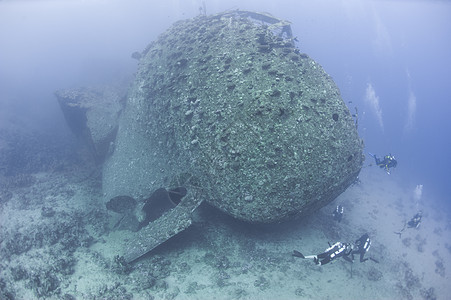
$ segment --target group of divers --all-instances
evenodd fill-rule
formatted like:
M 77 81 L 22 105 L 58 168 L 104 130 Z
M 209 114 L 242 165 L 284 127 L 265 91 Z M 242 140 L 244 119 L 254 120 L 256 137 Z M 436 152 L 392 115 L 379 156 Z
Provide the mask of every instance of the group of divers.
M 353 243 L 349 243 L 337 242 L 333 244 L 329 243 L 329 247 L 321 253 L 314 255 L 305 255 L 295 249 L 293 252 L 293 256 L 305 259 L 313 259 L 314 263 L 318 265 L 323 265 L 341 257 L 352 263 L 354 262 L 354 255 L 359 255 L 361 263 L 370 260 L 379 264 L 379 261 L 372 257 L 365 258 L 366 253 L 369 251 L 371 245 L 371 241 L 368 233 L 365 233 Z M 383 159 L 378 158 L 375 154 L 369 153 L 375 160 L 376 165 L 385 170 L 390 175 L 390 168 L 394 168 L 398 165 L 395 157 L 390 154 L 389 155 L 385 155 Z M 420 225 L 422 217 L 422 212 L 420 211 L 409 221 L 405 223 L 403 228 L 398 232 L 394 232 L 401 237 L 402 232 L 407 228 L 418 228 Z M 343 219 L 344 208 L 342 205 L 338 205 L 332 214 L 333 219 L 339 223 Z

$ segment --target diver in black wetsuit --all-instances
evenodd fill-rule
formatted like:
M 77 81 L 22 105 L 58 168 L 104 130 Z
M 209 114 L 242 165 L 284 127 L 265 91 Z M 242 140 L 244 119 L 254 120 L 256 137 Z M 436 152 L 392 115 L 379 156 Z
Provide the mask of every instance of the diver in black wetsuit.
M 329 247 L 324 252 L 317 255 L 313 255 L 305 256 L 300 252 L 295 250 L 293 252 L 293 256 L 304 258 L 313 258 L 314 262 L 318 265 L 323 265 L 328 263 L 335 259 L 343 256 L 346 260 L 351 261 L 349 257 L 351 252 L 350 245 L 347 243 L 337 242 L 331 246 L 329 242 Z
M 360 256 L 360 262 L 364 262 L 371 258 L 364 258 L 364 256 L 368 251 L 369 250 L 371 245 L 371 241 L 368 234 L 367 233 L 363 234 L 360 238 L 356 240 L 353 250 L 351 252 L 351 257 L 353 262 L 354 260 L 354 254 L 359 254 Z
M 410 228 L 418 228 L 420 225 L 422 217 L 422 212 L 420 211 L 407 223 L 407 227 Z
M 422 218 L 422 213 L 420 210 L 418 213 L 413 216 L 411 220 L 405 223 L 403 228 L 398 232 L 395 232 L 395 234 L 398 234 L 400 238 L 403 231 L 407 228 L 413 228 L 417 229 L 420 226 Z
M 375 160 L 376 165 L 380 167 L 380 168 L 384 168 L 388 175 L 389 173 L 390 175 L 390 168 L 395 168 L 397 165 L 397 161 L 394 156 L 390 154 L 384 156 L 383 160 L 379 159 L 375 154 L 369 153 L 369 155 L 373 157 Z
M 339 222 L 341 222 L 343 215 L 344 211 L 344 207 L 340 205 L 338 205 L 332 214 L 334 220 L 335 220 Z

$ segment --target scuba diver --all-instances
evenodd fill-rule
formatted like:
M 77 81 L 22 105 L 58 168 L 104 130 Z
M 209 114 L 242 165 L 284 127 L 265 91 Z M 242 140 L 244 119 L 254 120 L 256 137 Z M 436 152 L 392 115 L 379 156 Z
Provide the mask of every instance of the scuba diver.
M 377 263 L 379 262 L 375 259 L 370 257 L 371 258 L 364 258 L 364 256 L 368 251 L 369 250 L 371 245 L 371 241 L 368 234 L 366 233 L 363 235 L 358 239 L 356 241 L 352 251 L 351 252 L 351 258 L 353 262 L 354 260 L 354 254 L 359 254 L 360 256 L 360 262 L 364 262 L 368 260 L 369 259 Z
M 403 228 L 398 232 L 394 232 L 394 233 L 399 235 L 400 239 L 403 231 L 407 228 L 413 228 L 417 229 L 420 226 L 422 218 L 422 212 L 420 211 L 414 215 L 411 219 L 410 221 L 406 222 L 405 223 Z
M 369 153 L 367 153 L 375 159 L 375 164 L 381 168 L 384 168 L 388 175 L 389 174 L 390 176 L 390 168 L 395 168 L 397 165 L 397 161 L 394 156 L 390 154 L 384 156 L 383 160 L 379 159 L 375 154 Z
M 416 213 L 408 223 L 407 221 L 407 227 L 410 228 L 418 228 L 420 225 L 422 217 L 422 213 L 420 210 L 417 214 Z
M 319 265 L 323 265 L 328 263 L 335 259 L 343 256 L 346 260 L 350 261 L 352 260 L 348 257 L 352 250 L 350 244 L 339 242 L 334 243 L 332 246 L 329 242 L 329 247 L 324 252 L 317 255 L 312 255 L 304 256 L 301 252 L 294 250 L 292 255 L 296 257 L 304 258 L 313 258 L 315 264 Z
M 340 205 L 337 205 L 337 206 L 333 213 L 332 212 L 333 219 L 339 222 L 341 222 L 343 215 L 344 211 L 344 207 Z

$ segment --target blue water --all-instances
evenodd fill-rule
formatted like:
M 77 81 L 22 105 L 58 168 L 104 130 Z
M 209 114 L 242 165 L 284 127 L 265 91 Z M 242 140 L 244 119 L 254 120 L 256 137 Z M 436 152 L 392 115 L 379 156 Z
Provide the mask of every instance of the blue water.
M 277 17 L 291 21 L 293 32 L 299 39 L 298 47 L 318 62 L 335 80 L 352 112 L 356 106 L 359 112 L 359 130 L 368 151 L 381 155 L 392 153 L 398 159 L 399 165 L 390 176 L 408 189 L 423 183 L 423 198 L 450 211 L 449 197 L 451 190 L 451 134 L 451 108 L 449 87 L 451 83 L 451 5 L 448 1 L 326 1 L 205 0 L 207 13 L 211 14 L 229 9 L 242 9 L 269 12 Z M 198 15 L 202 1 L 10 1 L 2 0 L 0 7 L 0 129 L 13 125 L 28 128 L 57 131 L 70 135 L 53 94 L 57 89 L 111 82 L 136 71 L 136 61 L 130 58 L 132 52 L 141 50 L 177 20 Z

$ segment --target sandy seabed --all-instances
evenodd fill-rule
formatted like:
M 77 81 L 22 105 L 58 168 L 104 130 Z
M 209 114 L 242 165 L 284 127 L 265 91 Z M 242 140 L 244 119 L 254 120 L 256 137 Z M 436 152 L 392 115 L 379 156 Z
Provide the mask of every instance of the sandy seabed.
M 187 230 L 169 240 L 131 265 L 117 264 L 116 255 L 121 255 L 119 242 L 127 238 L 128 230 L 111 230 L 117 216 L 104 207 L 98 178 L 80 179 L 70 173 L 40 173 L 18 178 L 20 184 L 4 184 L 0 193 L 0 299 L 293 299 L 449 299 L 451 294 L 450 276 L 451 264 L 451 217 L 430 204 L 433 199 L 414 200 L 413 188 L 402 188 L 396 181 L 396 169 L 391 176 L 374 167 L 361 170 L 360 183 L 352 186 L 334 201 L 307 219 L 292 221 L 281 224 L 256 226 L 237 221 L 205 204 L 199 208 L 194 224 Z M 292 253 L 295 249 L 306 254 L 318 254 L 328 247 L 328 242 L 353 242 L 365 233 L 369 234 L 373 244 L 366 256 L 376 259 L 360 263 L 357 257 L 353 264 L 341 258 L 323 266 L 316 266 L 312 260 L 293 257 Z M 418 229 L 406 228 L 401 237 L 395 234 L 419 209 L 423 212 L 423 221 Z M 332 220 L 331 214 L 338 203 L 346 209 L 341 223 Z

